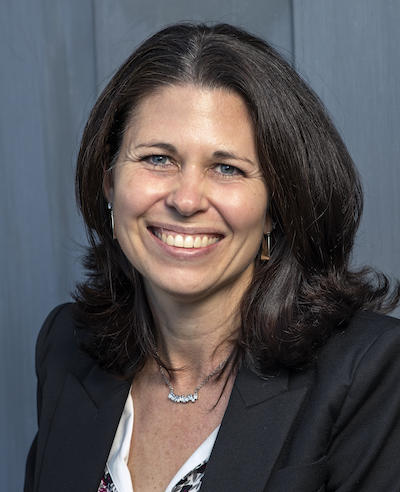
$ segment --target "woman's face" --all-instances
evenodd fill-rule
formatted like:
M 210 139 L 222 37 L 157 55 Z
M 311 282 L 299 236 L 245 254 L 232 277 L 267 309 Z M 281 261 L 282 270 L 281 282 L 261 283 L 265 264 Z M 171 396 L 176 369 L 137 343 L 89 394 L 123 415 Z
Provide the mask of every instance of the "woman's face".
M 105 182 L 105 195 L 113 205 L 116 237 L 123 251 L 133 266 L 143 275 L 147 286 L 154 294 L 163 291 L 183 299 L 201 298 L 223 289 L 243 293 L 252 276 L 254 260 L 259 249 L 263 232 L 269 230 L 269 222 L 266 216 L 267 190 L 259 166 L 252 123 L 243 100 L 237 94 L 221 89 L 206 89 L 191 85 L 166 87 L 144 99 L 137 108 L 124 136 L 117 162 L 109 182 Z

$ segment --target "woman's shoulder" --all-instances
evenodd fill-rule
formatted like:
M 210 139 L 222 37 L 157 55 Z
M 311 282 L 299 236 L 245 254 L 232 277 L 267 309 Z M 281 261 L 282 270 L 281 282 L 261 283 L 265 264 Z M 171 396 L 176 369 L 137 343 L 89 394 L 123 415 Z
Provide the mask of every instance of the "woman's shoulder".
M 400 320 L 390 316 L 368 311 L 360 311 L 355 314 L 346 327 L 334 334 L 320 352 L 317 358 L 317 367 L 321 375 L 325 375 L 329 380 L 340 376 L 350 381 L 354 379 L 358 373 L 371 371 L 375 373 L 381 368 L 395 368 L 400 371 L 400 359 L 398 355 L 400 351 Z
M 370 311 L 357 311 L 343 330 L 338 330 L 331 340 L 328 344 L 328 351 L 331 344 L 331 350 L 337 349 L 350 348 L 356 353 L 360 350 L 367 350 L 377 342 L 392 339 L 400 338 L 400 320 L 396 318 L 386 315 Z
M 63 373 L 74 368 L 74 366 L 88 363 L 88 356 L 81 351 L 77 338 L 77 325 L 75 320 L 77 307 L 75 303 L 65 303 L 54 308 L 47 316 L 42 326 L 37 339 L 36 348 L 36 366 L 39 377 L 42 370 L 46 370 L 46 372 Z
M 359 336 L 363 334 L 368 338 L 381 335 L 387 332 L 392 332 L 395 334 L 400 328 L 400 319 L 387 315 L 370 311 L 359 311 L 355 313 L 348 326 L 348 331 L 351 336 L 352 334 Z
M 54 342 L 63 344 L 71 342 L 74 337 L 75 327 L 74 317 L 75 303 L 64 303 L 53 308 L 46 318 L 40 330 L 37 341 L 37 347 L 39 350 L 44 349 L 48 349 L 49 344 L 54 344 Z

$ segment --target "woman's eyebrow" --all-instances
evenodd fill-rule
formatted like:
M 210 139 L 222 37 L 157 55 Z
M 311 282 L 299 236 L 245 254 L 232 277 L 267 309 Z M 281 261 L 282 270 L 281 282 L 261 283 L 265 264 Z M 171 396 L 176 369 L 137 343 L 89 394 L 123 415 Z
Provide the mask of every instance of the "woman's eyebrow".
M 216 151 L 213 153 L 213 157 L 217 159 L 226 159 L 239 160 L 247 162 L 253 166 L 257 165 L 251 160 L 245 157 L 239 156 L 232 152 L 228 151 Z
M 143 148 L 141 147 L 150 148 L 155 147 L 160 148 L 169 152 L 172 153 L 176 154 L 177 150 L 175 146 L 171 144 L 163 142 L 150 142 L 146 143 L 143 143 L 136 146 L 135 148 Z
M 220 150 L 213 152 L 212 157 L 216 159 L 227 159 L 238 160 L 242 161 L 247 162 L 253 166 L 256 166 L 255 162 L 245 157 L 239 156 L 233 152 L 229 151 Z M 173 154 L 177 154 L 178 152 L 175 146 L 169 143 L 163 142 L 148 142 L 140 144 L 135 147 L 136 149 L 145 147 L 146 148 L 154 148 L 154 147 L 162 149 L 168 152 Z

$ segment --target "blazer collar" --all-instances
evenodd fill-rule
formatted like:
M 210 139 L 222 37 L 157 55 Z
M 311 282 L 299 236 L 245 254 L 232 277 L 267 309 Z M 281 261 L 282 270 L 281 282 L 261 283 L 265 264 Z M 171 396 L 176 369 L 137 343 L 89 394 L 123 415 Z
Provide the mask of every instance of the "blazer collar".
M 243 367 L 239 372 L 235 382 L 227 409 L 221 424 L 220 430 L 208 463 L 201 488 L 202 492 L 211 492 L 217 490 L 233 490 L 237 492 L 259 492 L 264 490 L 273 470 L 275 464 L 284 445 L 307 392 L 307 387 L 302 386 L 292 390 L 288 390 L 288 371 L 282 371 L 279 375 L 264 380 L 259 377 L 251 370 Z
M 271 398 L 285 391 L 287 391 L 289 378 L 288 371 L 284 369 L 268 377 L 260 378 L 251 367 L 243 366 L 239 371 L 235 381 L 235 385 L 242 399 L 245 406 L 248 407 L 255 405 Z

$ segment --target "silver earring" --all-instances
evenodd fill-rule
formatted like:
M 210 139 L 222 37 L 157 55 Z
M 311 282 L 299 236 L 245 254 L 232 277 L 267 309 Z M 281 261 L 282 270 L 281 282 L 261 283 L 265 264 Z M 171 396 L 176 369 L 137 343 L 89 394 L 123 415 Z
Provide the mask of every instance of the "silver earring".
M 108 202 L 108 208 L 110 211 L 110 218 L 111 222 L 112 236 L 114 240 L 116 238 L 114 228 L 114 216 L 113 212 L 112 203 L 110 202 Z
M 267 232 L 263 237 L 261 251 L 261 255 L 260 257 L 261 261 L 267 261 L 270 259 L 271 251 L 271 232 Z

